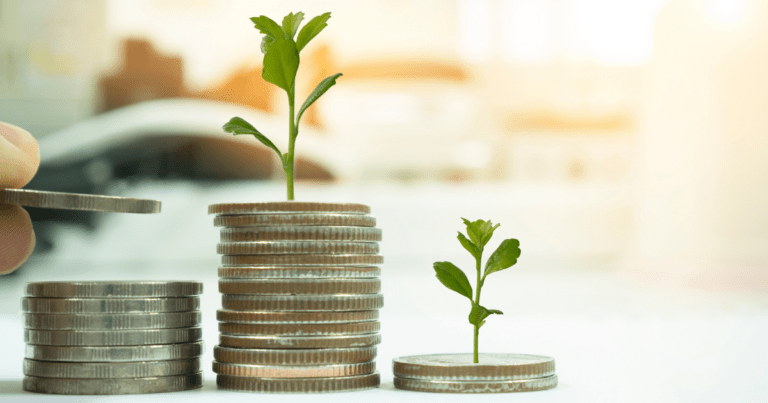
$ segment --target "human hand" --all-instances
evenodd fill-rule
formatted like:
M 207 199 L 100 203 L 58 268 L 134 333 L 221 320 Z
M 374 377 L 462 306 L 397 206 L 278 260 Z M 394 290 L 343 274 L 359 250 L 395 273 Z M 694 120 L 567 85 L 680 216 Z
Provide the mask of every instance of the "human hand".
M 34 176 L 39 166 L 40 158 L 37 142 L 30 133 L 18 127 L 0 121 L 0 188 L 20 188 L 27 184 Z M 28 258 L 35 246 L 35 237 L 31 220 L 28 213 L 21 206 L 0 204 L 0 274 L 10 273 L 22 265 Z

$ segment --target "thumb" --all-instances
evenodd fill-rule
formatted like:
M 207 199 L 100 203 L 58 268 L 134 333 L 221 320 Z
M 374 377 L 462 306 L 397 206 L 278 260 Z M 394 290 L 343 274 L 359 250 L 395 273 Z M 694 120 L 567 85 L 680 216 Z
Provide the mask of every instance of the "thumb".
M 39 166 L 40 160 L 40 156 L 37 142 L 27 131 L 15 126 L 6 123 L 0 122 L 0 188 L 20 188 L 27 184 L 34 176 Z

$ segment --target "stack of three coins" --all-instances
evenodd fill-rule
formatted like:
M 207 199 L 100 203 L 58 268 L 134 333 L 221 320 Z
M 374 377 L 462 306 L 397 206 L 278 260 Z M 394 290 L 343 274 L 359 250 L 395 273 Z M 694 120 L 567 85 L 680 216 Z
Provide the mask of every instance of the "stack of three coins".
M 22 303 L 24 315 L 26 351 L 23 390 L 42 393 L 84 395 L 154 393 L 187 390 L 201 387 L 200 358 L 204 350 L 202 339 L 200 303 L 202 284 L 197 282 L 172 282 L 149 281 L 145 282 L 60 282 L 28 283 Z
M 383 233 L 376 227 L 368 206 L 353 204 L 279 202 L 210 205 L 208 213 L 215 214 L 214 225 L 221 227 L 221 242 L 216 250 L 222 255 L 222 266 L 219 270 L 219 289 L 222 294 L 222 310 L 218 311 L 220 342 L 215 348 L 213 368 L 220 388 L 233 390 L 277 392 L 326 392 L 358 390 L 378 387 L 380 380 L 375 363 L 376 345 L 380 343 L 379 309 L 383 306 L 379 265 L 383 262 L 378 245 Z

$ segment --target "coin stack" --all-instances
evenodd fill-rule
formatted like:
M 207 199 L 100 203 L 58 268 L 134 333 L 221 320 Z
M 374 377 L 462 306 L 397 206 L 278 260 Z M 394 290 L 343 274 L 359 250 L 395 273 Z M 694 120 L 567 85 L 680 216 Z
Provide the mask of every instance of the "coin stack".
M 28 283 L 22 305 L 24 313 L 26 352 L 23 389 L 32 392 L 58 394 L 90 395 L 154 393 L 193 389 L 202 387 L 200 360 L 203 350 L 200 304 L 201 282 L 50 282 Z
M 359 390 L 377 387 L 381 381 L 375 365 L 376 347 L 380 342 L 378 311 L 383 305 L 383 297 L 380 293 L 380 268 L 383 258 L 378 254 L 382 231 L 376 228 L 368 206 L 356 204 L 278 202 L 272 203 L 217 204 L 209 206 L 209 214 L 216 214 L 214 225 L 221 228 L 221 242 L 216 250 L 222 255 L 222 266 L 219 270 L 219 289 L 222 294 L 222 310 L 217 311 L 221 341 L 214 349 L 213 367 L 219 388 L 244 391 L 285 392 L 329 392 Z
M 474 363 L 473 354 L 437 354 L 401 357 L 393 360 L 394 386 L 400 389 L 425 392 L 454 393 L 497 393 L 539 391 L 557 387 L 558 380 L 555 370 L 555 363 L 552 357 L 518 354 L 479 354 L 479 363 Z

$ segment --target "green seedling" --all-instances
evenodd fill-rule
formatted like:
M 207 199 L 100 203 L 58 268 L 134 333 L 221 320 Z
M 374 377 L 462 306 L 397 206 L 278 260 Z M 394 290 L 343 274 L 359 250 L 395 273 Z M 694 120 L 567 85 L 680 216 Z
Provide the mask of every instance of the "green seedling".
M 336 79 L 343 74 L 338 73 L 326 78 L 320 82 L 299 108 L 298 114 L 295 114 L 295 82 L 300 60 L 299 54 L 304 47 L 327 26 L 331 13 L 325 13 L 312 19 L 299 31 L 299 26 L 305 16 L 302 12 L 285 15 L 281 26 L 266 16 L 252 17 L 251 20 L 263 36 L 260 49 L 264 55 L 262 77 L 267 81 L 281 88 L 287 93 L 289 108 L 289 151 L 284 154 L 263 134 L 242 118 L 234 117 L 223 126 L 224 130 L 235 135 L 253 135 L 257 140 L 277 153 L 286 174 L 288 200 L 294 200 L 294 160 L 295 144 L 302 115 L 310 106 L 336 83 Z
M 492 225 L 491 221 L 478 220 L 473 222 L 462 218 L 467 230 L 468 237 L 459 232 L 457 237 L 462 246 L 475 258 L 477 276 L 475 293 L 473 298 L 473 289 L 465 273 L 451 262 L 435 262 L 433 266 L 439 281 L 448 288 L 468 298 L 471 303 L 471 310 L 468 318 L 474 329 L 474 363 L 478 363 L 478 352 L 479 330 L 485 323 L 486 318 L 493 314 L 504 314 L 500 311 L 495 309 L 488 309 L 480 304 L 481 290 L 488 275 L 508 268 L 515 264 L 521 252 L 518 239 L 505 239 L 487 260 L 484 271 L 481 271 L 481 261 L 484 248 L 500 224 Z

